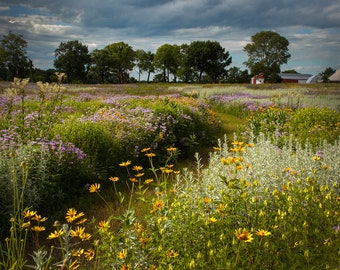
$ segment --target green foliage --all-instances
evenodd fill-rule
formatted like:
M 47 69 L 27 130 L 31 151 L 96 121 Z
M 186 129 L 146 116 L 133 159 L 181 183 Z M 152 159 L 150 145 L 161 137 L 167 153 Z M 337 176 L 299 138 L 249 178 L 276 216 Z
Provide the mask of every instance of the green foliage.
M 245 45 L 244 50 L 248 56 L 248 61 L 245 62 L 246 66 L 250 68 L 251 74 L 255 75 L 256 74 L 263 73 L 266 81 L 276 74 L 280 72 L 280 65 L 285 64 L 290 57 L 290 55 L 288 51 L 289 41 L 275 32 L 269 31 L 264 31 L 257 33 L 251 37 L 252 43 Z
M 293 114 L 289 122 L 288 129 L 290 134 L 297 138 L 303 144 L 308 142 L 315 146 L 319 145 L 323 140 L 325 140 L 332 143 L 338 139 L 340 134 L 340 113 L 334 110 L 326 108 L 309 107 L 307 108 L 299 109 Z

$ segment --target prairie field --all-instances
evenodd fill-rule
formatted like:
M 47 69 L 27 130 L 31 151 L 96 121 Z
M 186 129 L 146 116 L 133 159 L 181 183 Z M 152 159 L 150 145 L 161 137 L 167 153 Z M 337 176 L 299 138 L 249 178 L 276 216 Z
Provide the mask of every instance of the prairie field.
M 224 85 L 160 84 L 86 85 L 62 84 L 61 74 L 58 83 L 32 83 L 17 78 L 13 83 L 0 83 L 0 228 L 0 269 L 225 269 L 340 269 L 340 84 L 302 84 Z

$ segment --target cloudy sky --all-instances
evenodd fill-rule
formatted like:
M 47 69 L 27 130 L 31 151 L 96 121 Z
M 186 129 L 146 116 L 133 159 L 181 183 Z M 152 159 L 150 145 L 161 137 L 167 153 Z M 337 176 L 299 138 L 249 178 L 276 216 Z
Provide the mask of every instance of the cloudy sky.
M 233 61 L 231 65 L 243 69 L 247 68 L 241 64 L 248 59 L 243 48 L 257 32 L 270 30 L 278 33 L 288 39 L 291 57 L 287 65 L 282 66 L 281 70 L 294 69 L 301 73 L 315 74 L 321 72 L 328 67 L 340 69 L 340 0 L 334 0 L 152 0 L 108 0 L 104 1 L 74 0 L 0 0 L 0 33 L 1 37 L 11 31 L 15 34 L 21 34 L 28 43 L 27 54 L 32 59 L 35 66 L 42 69 L 53 68 L 54 52 L 61 42 L 66 42 L 70 40 L 77 40 L 88 46 L 89 50 L 100 49 L 109 44 L 122 41 L 130 45 L 135 49 L 156 52 L 158 47 L 164 44 L 178 44 L 189 43 L 196 40 L 211 40 L 218 41 L 231 54 Z

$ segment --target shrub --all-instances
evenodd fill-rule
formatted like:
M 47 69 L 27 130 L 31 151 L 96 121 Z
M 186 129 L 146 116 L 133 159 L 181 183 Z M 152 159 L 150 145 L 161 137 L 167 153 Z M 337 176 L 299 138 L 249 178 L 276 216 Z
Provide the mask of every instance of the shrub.
M 310 107 L 306 108 L 300 109 L 293 114 L 289 122 L 288 128 L 288 132 L 298 139 L 304 145 L 307 141 L 314 146 L 316 146 L 323 142 L 324 140 L 332 143 L 338 139 L 340 134 L 340 113 L 334 110 L 326 108 Z

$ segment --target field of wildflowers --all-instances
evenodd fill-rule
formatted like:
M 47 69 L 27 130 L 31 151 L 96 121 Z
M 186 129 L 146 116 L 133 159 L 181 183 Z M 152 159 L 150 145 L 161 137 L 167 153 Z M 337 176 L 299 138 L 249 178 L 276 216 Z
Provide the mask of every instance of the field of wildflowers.
M 340 112 L 334 101 L 340 98 L 339 89 L 325 85 L 308 89 L 287 87 L 280 85 L 261 89 L 243 86 L 215 86 L 151 85 L 148 92 L 147 85 L 115 86 L 71 86 L 67 88 L 61 84 L 63 74 L 59 74 L 59 83 L 30 85 L 27 80 L 15 80 L 13 84 L 1 87 L 0 152 L 0 186 L 1 222 L 0 269 L 336 269 L 340 269 L 340 139 Z M 223 135 L 229 125 L 239 125 L 236 133 Z M 192 157 L 196 158 L 188 167 L 183 167 L 182 162 Z M 312 104 L 310 100 L 320 100 L 319 104 Z M 227 123 L 231 118 L 238 123 Z M 198 154 L 201 149 L 206 157 Z

